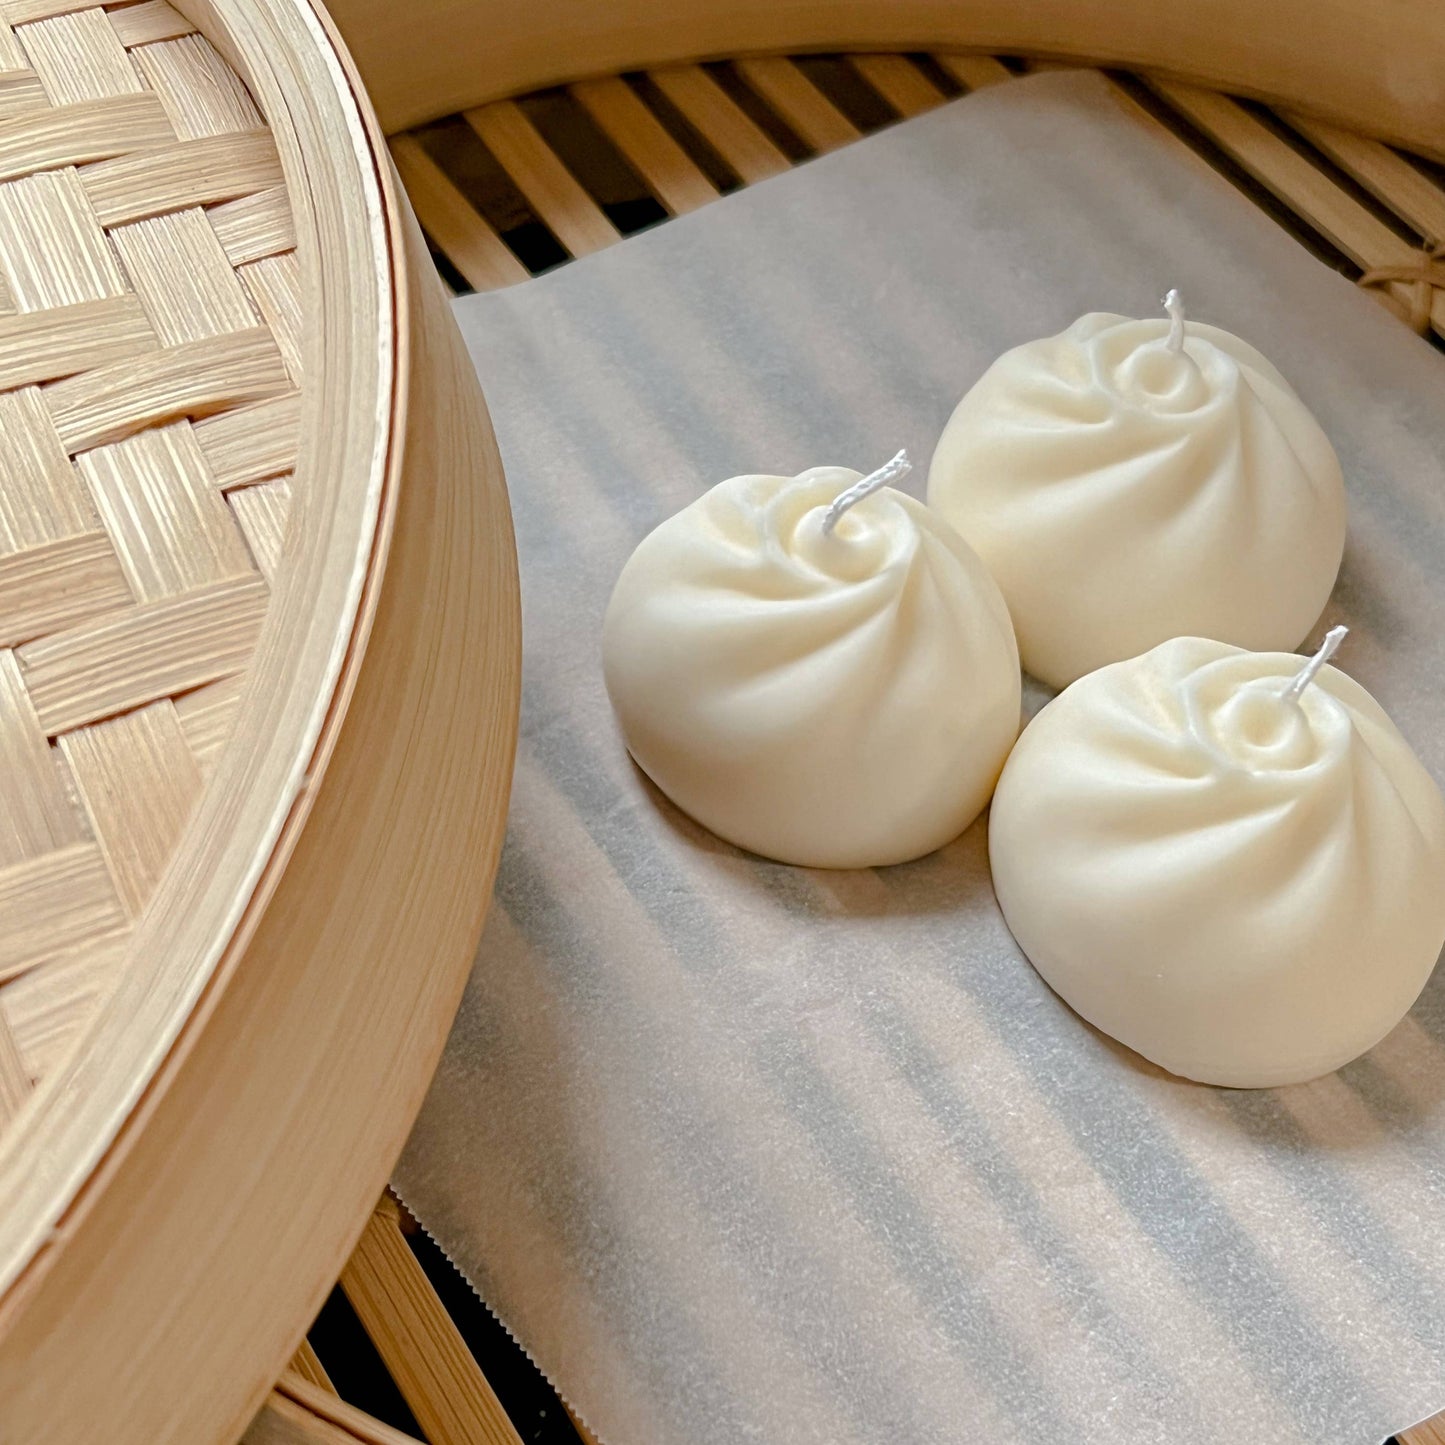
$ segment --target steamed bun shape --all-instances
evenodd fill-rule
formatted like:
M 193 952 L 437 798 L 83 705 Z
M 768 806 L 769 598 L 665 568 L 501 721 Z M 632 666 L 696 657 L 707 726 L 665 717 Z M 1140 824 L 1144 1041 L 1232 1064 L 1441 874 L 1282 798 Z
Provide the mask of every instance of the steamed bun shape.
M 1334 1070 L 1368 1049 L 1394 1027 L 1419 995 L 1445 943 L 1445 807 L 1438 787 L 1380 706 L 1351 678 L 1327 666 L 1294 702 L 1283 694 L 1302 666 L 1298 655 L 1246 652 L 1219 642 L 1183 637 L 1081 679 L 1045 707 L 1025 730 L 1004 769 L 989 819 L 994 887 L 1009 927 L 1036 970 L 1084 1019 L 1164 1068 L 1194 1080 L 1248 1088 L 1304 1081 Z
M 860 476 L 849 469 L 819 466 L 794 478 L 754 475 L 726 480 L 658 527 L 638 546 L 619 577 L 604 621 L 605 682 L 631 754 L 641 768 L 678 807 L 724 839 L 775 860 L 830 869 L 882 865 L 916 858 L 954 839 L 985 806 L 1019 726 L 1021 681 L 1013 632 L 1003 597 L 978 558 L 950 526 L 909 496 L 887 487 L 850 506 L 830 534 L 821 526 L 829 505 Z
M 1011 609 L 1024 669 L 1055 688 L 1181 634 L 1209 636 L 1254 650 L 1296 648 L 1317 621 L 1338 574 L 1345 539 L 1346 503 L 1339 462 L 1321 427 L 1273 365 L 1254 348 L 1225 330 L 1190 322 L 1181 352 L 1168 346 L 1170 321 L 1095 313 L 1082 317 L 1060 335 L 1022 345 L 999 358 L 962 399 L 947 426 L 932 462 L 927 498 L 971 543 L 999 583 Z

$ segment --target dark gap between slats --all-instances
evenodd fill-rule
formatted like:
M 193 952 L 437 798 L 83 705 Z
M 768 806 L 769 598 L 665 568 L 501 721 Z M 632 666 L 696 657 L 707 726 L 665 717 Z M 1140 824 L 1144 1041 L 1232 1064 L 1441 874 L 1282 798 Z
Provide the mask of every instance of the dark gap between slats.
M 1140 80 L 1127 72 L 1109 70 L 1104 73 L 1136 102 L 1218 171 L 1316 258 L 1353 281 L 1357 281 L 1362 272 L 1356 264 L 1255 178 L 1211 139 Z
M 518 103 L 544 140 L 622 234 L 630 234 L 668 218 L 668 213 L 627 160 L 581 106 L 564 90 L 552 89 L 525 96 Z
M 505 242 L 526 268 L 535 275 L 570 259 L 569 253 L 536 215 L 515 183 L 462 116 L 456 115 L 419 129 L 416 133 L 427 152 Z
M 542 1374 L 429 1236 L 414 1227 L 405 1237 L 440 1300 L 521 1437 L 529 1445 L 579 1445 L 579 1439 L 562 1404 Z
M 339 1285 L 333 1289 L 309 1333 L 310 1342 L 341 1399 L 391 1427 L 424 1441 L 419 1425 Z
M 1422 238 L 1406 222 L 1337 165 L 1304 136 L 1297 132 L 1264 104 L 1242 97 L 1234 97 L 1237 104 L 1401 238 L 1416 247 L 1422 246 Z
M 887 112 L 887 119 L 881 124 L 892 125 L 897 123 L 904 117 L 872 84 L 852 63 L 851 57 L 844 57 L 848 67 L 857 79 L 859 84 L 865 87 L 875 95 L 879 104 Z
M 1440 161 L 1405 150 L 1399 147 L 1392 147 L 1393 151 L 1439 188 L 1445 191 L 1445 161 Z M 1445 243 L 1445 236 L 1434 238 Z
M 954 99 L 965 93 L 965 87 L 939 63 L 933 55 L 921 52 L 908 54 L 908 59 L 949 99 Z
M 440 247 L 423 228 L 424 234 L 432 260 L 441 278 L 454 294 L 459 296 L 473 294 L 474 288 L 458 270 Z
M 746 84 L 731 61 L 709 63 L 703 67 L 739 107 L 794 165 L 812 157 L 814 151 L 784 120 L 765 99 Z
M 807 55 L 795 57 L 795 62 L 808 78 L 854 126 L 866 134 L 891 123 L 897 118 L 895 112 L 841 55 Z
M 644 72 L 626 74 L 623 78 L 698 167 L 720 192 L 726 193 L 740 188 L 741 180 L 708 141 Z

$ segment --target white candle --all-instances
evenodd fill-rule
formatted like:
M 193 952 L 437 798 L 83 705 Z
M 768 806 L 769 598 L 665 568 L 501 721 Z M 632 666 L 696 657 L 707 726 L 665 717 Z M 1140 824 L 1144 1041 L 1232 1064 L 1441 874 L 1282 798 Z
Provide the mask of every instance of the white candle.
M 1025 730 L 1004 770 L 989 819 L 994 889 L 1015 938 L 1044 979 L 1085 1019 L 1166 1069 L 1199 1081 L 1245 1087 L 1286 1084 L 1328 1073 L 1368 1049 L 1395 1025 L 1418 996 L 1445 942 L 1445 799 L 1387 715 L 1363 688 L 1325 662 L 1344 632 L 1337 628 L 1315 658 L 1243 651 L 1218 642 L 1183 637 L 1081 679 L 1044 708 Z
M 985 806 L 1019 726 L 1021 681 L 1013 632 L 1002 596 L 980 561 L 951 527 L 917 501 L 886 485 L 908 470 L 903 453 L 867 479 L 845 468 L 819 467 L 795 477 L 741 476 L 722 482 L 646 537 L 623 568 L 607 611 L 603 637 L 605 680 L 628 747 L 639 766 L 678 807 L 722 837 L 772 859 L 820 867 L 861 867 L 905 861 L 933 850 L 959 834 Z
M 992 571 L 1009 602 L 1025 669 L 1054 687 L 1179 635 L 1201 635 L 1264 651 L 1294 649 L 1317 621 L 1339 572 L 1347 509 L 1338 459 L 1322 429 L 1279 372 L 1252 346 L 1222 329 L 1186 321 L 1177 291 L 1166 297 L 1167 318 L 1136 320 L 1109 314 L 1087 314 L 1060 335 L 1022 345 L 999 358 L 960 402 L 939 443 L 930 471 L 928 501 L 961 531 Z

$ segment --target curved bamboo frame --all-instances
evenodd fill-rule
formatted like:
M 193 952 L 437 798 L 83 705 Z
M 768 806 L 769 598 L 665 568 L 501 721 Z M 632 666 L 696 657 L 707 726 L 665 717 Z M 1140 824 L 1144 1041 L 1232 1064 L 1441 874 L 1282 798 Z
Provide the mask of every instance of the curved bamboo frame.
M 424 8 L 385 0 L 332 0 L 331 7 L 388 132 L 489 100 L 584 76 L 757 51 L 969 48 L 1096 60 L 1165 73 L 1326 115 L 1359 131 L 1445 154 L 1445 29 L 1435 0 L 1383 0 L 1367 8 L 1353 0 L 1016 0 L 686 0 L 619 0 L 591 5 L 573 0 L 430 0 Z
M 181 6 L 246 78 L 274 131 L 291 194 L 311 323 L 294 544 L 251 671 L 237 734 L 135 941 L 135 961 L 69 1067 L 44 1083 L 0 1156 L 0 1401 L 5 1439 L 63 1441 L 143 1442 L 233 1440 L 282 1368 L 359 1234 L 419 1104 L 467 975 L 501 841 L 515 736 L 520 646 L 515 564 L 501 468 L 474 375 L 354 77 L 319 16 L 301 0 L 194 0 Z

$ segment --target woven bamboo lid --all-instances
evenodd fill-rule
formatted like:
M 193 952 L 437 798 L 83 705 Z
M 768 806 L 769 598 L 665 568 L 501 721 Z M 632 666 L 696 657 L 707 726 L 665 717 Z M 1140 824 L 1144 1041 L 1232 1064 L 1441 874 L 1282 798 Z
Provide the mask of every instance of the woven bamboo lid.
M 12 1120 L 30 1093 L 81 1041 L 99 1000 L 125 966 L 130 943 L 231 731 L 280 554 L 291 500 L 301 383 L 299 279 L 291 212 L 273 139 L 250 95 L 208 41 L 161 0 L 50 16 L 0 33 L 0 321 L 0 663 L 0 1127 Z
M 418 1107 L 479 937 L 502 833 L 515 737 L 519 652 L 515 565 L 500 467 L 477 383 L 349 62 L 310 0 L 0 0 L 0 1403 L 0 1439 L 127 1442 L 234 1438 L 290 1355 L 359 1232 Z

